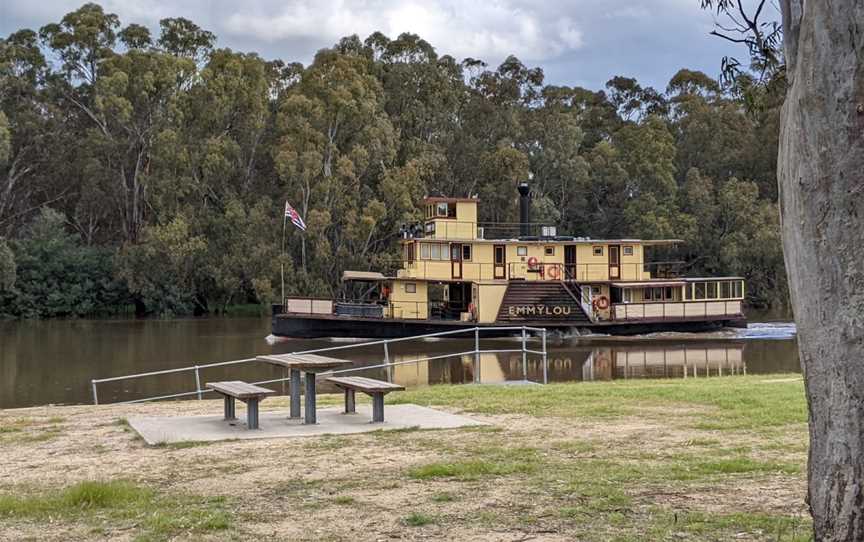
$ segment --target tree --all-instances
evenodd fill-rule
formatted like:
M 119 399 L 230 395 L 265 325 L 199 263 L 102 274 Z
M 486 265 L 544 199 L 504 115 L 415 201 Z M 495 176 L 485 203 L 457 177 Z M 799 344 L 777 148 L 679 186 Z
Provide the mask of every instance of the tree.
M 809 409 L 810 445 L 808 471 L 808 496 L 816 541 L 856 541 L 864 538 L 864 400 L 861 395 L 864 378 L 864 289 L 864 253 L 859 246 L 864 234 L 864 102 L 864 41 L 856 24 L 864 19 L 864 6 L 860 1 L 806 2 L 802 0 L 782 0 L 782 56 L 778 26 L 767 32 L 756 23 L 767 1 L 761 0 L 751 16 L 731 0 L 703 0 L 703 6 L 742 17 L 736 40 L 748 46 L 753 65 L 761 76 L 768 69 L 785 75 L 786 94 L 780 121 L 778 172 L 783 246 Z
M 864 388 L 864 252 L 859 244 L 864 235 L 864 38 L 852 23 L 864 20 L 864 4 L 857 1 L 810 2 L 783 0 L 782 4 L 787 77 L 791 85 L 783 107 L 778 162 L 783 243 L 809 406 L 810 439 L 808 496 L 817 540 L 848 541 L 864 539 Z
M 0 292 L 10 291 L 16 282 L 17 270 L 14 254 L 4 238 L 0 238 Z

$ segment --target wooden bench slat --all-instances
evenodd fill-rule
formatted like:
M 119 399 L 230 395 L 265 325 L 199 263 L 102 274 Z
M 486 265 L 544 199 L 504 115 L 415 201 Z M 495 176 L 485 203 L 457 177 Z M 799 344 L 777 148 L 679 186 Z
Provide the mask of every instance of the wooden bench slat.
M 406 390 L 404 386 L 383 381 L 364 377 L 330 377 L 325 380 L 340 387 L 353 389 L 365 392 L 384 392 L 399 391 Z
M 241 381 L 224 381 L 222 382 L 211 382 L 206 384 L 206 387 L 220 393 L 229 395 L 236 398 L 241 399 L 271 395 L 276 393 L 276 391 L 251 384 Z

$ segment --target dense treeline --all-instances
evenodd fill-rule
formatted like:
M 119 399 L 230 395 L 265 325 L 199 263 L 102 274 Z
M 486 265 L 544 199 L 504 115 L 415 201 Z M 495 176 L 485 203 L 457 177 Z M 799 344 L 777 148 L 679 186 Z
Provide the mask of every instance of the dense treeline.
M 31 317 L 95 314 L 134 304 L 139 313 L 177 314 L 221 311 L 233 303 L 270 301 L 278 297 L 280 264 L 284 263 L 288 293 L 336 294 L 341 270 L 389 267 L 397 257 L 398 226 L 419 217 L 417 203 L 424 194 L 480 195 L 482 221 L 515 221 L 517 181 L 531 178 L 535 219 L 556 223 L 560 231 L 595 237 L 679 237 L 688 241 L 679 254 L 691 274 L 739 274 L 748 278 L 752 304 L 784 304 L 786 291 L 778 228 L 775 175 L 778 105 L 771 92 L 743 77 L 727 88 L 699 72 L 680 70 L 662 93 L 626 77 L 613 77 L 601 91 L 544 84 L 542 69 L 527 67 L 512 56 L 494 70 L 479 60 L 441 56 L 417 35 L 404 34 L 393 40 L 377 32 L 363 41 L 353 35 L 318 53 L 310 66 L 262 59 L 255 54 L 215 48 L 215 36 L 183 18 L 162 20 L 158 37 L 136 23 L 127 26 L 95 4 L 88 4 L 37 31 L 21 30 L 0 41 L 0 314 Z M 289 228 L 285 260 L 281 261 L 282 209 L 287 198 L 309 225 L 305 233 Z

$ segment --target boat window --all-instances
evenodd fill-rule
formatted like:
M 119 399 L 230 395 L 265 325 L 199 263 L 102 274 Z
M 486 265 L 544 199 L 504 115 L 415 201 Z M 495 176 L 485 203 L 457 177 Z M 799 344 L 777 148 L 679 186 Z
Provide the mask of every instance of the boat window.
M 436 216 L 441 217 L 446 217 L 448 214 L 448 205 L 446 202 L 442 202 L 437 204 L 436 209 Z
M 626 303 L 631 303 L 632 301 L 632 291 L 628 288 L 626 288 L 622 290 L 623 298 L 623 302 Z
M 694 299 L 701 300 L 706 298 L 706 291 L 704 282 L 696 282 L 695 285 L 695 294 Z
M 433 260 L 438 260 L 441 258 L 440 249 L 441 248 L 440 244 L 435 243 L 430 245 L 430 249 L 431 253 L 430 258 Z
M 411 262 L 415 261 L 415 244 L 413 242 L 405 245 L 405 257 L 406 261 Z
M 692 291 L 692 287 L 690 284 L 686 284 L 683 288 L 684 288 L 684 299 L 687 300 L 692 300 L 693 298 Z
M 416 283 L 405 283 L 405 292 L 408 293 L 416 293 Z
M 707 282 L 707 298 L 712 299 L 716 299 L 718 294 L 717 289 L 718 284 L 715 282 Z
M 555 252 L 555 247 L 553 246 L 546 246 L 544 251 L 546 256 L 554 256 Z
M 471 260 L 471 245 L 463 245 L 462 249 L 463 253 L 462 259 L 465 260 Z
M 421 244 L 420 255 L 421 259 L 426 259 L 426 260 L 430 259 L 430 244 L 428 243 L 423 243 Z
M 673 296 L 672 289 L 671 287 L 666 287 L 665 290 L 664 295 L 664 299 L 668 300 L 672 300 Z
M 727 299 L 731 297 L 731 283 L 725 281 L 720 283 L 720 298 Z
M 448 212 L 447 214 L 448 218 L 456 218 L 456 211 L 457 207 L 456 203 L 452 203 L 448 205 Z
M 632 246 L 624 246 L 623 249 L 623 255 L 626 256 L 631 256 L 635 253 Z
M 643 295 L 643 300 L 648 301 L 652 300 L 653 299 L 652 292 L 652 288 L 644 288 Z
M 451 255 L 449 248 L 447 244 L 442 244 L 440 252 L 441 256 L 441 260 L 450 260 L 450 253 Z
M 527 256 L 527 246 L 518 246 L 517 249 L 517 255 L 520 256 Z
M 743 297 L 743 281 L 734 281 L 733 285 L 734 287 L 734 297 L 739 298 Z
M 603 256 L 603 246 L 594 246 L 593 249 L 593 255 L 596 256 Z

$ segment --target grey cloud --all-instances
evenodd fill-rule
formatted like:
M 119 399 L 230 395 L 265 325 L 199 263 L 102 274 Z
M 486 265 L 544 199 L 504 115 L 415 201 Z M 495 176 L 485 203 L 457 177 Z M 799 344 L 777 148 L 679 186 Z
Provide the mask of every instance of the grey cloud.
M 317 49 L 331 45 L 341 36 L 356 33 L 363 38 L 377 29 L 393 37 L 404 30 L 419 34 L 444 54 L 481 58 L 493 66 L 512 53 L 527 63 L 543 67 L 548 83 L 601 88 L 614 74 L 636 77 L 641 83 L 663 89 L 671 76 L 682 67 L 701 70 L 716 77 L 722 56 L 741 53 L 740 49 L 707 34 L 712 28 L 712 15 L 700 9 L 698 0 L 572 0 L 550 3 L 520 0 L 492 0 L 485 2 L 460 2 L 456 0 L 278 0 L 185 0 L 181 2 L 162 0 L 143 2 L 108 0 L 101 2 L 105 9 L 118 14 L 124 24 L 134 22 L 156 28 L 161 17 L 184 16 L 217 34 L 220 46 L 260 53 L 263 57 L 308 63 Z M 30 0 L 0 0 L 0 36 L 24 27 L 35 28 L 57 20 L 84 2 L 68 0 L 37 2 Z

